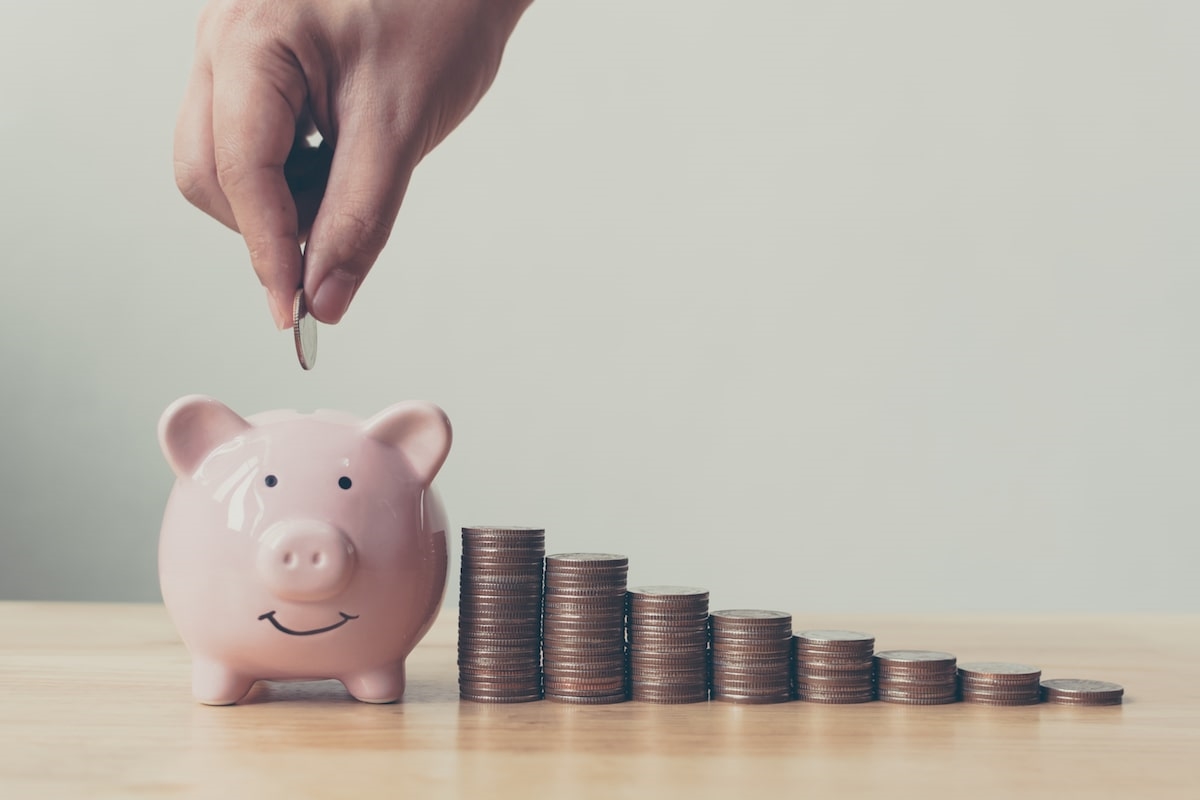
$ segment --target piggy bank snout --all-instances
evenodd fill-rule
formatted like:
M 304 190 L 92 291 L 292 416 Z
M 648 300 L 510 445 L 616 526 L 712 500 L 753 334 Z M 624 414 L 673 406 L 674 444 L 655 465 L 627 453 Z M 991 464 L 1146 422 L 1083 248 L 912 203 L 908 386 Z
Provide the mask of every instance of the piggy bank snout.
M 347 587 L 355 567 L 355 550 L 350 541 L 336 527 L 324 522 L 309 520 L 280 522 L 270 527 L 263 536 L 257 558 L 258 572 L 268 588 L 281 599 L 295 601 L 320 601 L 334 596 Z

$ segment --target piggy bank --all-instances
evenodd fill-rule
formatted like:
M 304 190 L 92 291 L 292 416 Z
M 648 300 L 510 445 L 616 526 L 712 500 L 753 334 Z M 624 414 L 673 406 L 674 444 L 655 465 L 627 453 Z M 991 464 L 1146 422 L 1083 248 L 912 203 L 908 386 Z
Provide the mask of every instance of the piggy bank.
M 431 484 L 450 449 L 451 429 L 445 414 L 432 404 L 404 401 L 364 421 L 329 410 L 307 415 L 282 410 L 244 418 L 214 399 L 194 395 L 177 400 L 163 413 L 158 431 L 161 447 L 177 479 L 166 506 L 160 537 L 159 568 L 163 601 L 192 657 L 193 694 L 202 704 L 235 704 L 257 680 L 338 679 L 358 701 L 390 703 L 400 699 L 405 685 L 405 659 L 433 623 L 444 595 L 448 563 L 446 515 Z

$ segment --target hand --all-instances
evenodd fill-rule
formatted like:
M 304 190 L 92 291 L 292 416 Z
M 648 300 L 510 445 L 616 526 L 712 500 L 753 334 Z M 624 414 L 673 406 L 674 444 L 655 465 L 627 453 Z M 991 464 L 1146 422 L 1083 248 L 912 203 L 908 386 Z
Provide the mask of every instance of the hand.
M 244 236 L 254 269 L 265 288 L 277 326 L 290 327 L 293 297 L 302 280 L 311 314 L 325 323 L 338 323 L 388 239 L 414 167 L 468 115 L 494 80 L 507 40 L 529 0 L 213 0 L 200 15 L 193 68 L 175 134 L 175 174 L 180 191 L 197 207 Z

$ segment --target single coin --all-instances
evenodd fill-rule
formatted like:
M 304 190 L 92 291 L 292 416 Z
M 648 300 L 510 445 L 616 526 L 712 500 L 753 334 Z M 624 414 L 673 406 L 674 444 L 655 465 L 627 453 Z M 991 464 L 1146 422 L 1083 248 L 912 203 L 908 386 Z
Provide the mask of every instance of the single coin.
M 654 585 L 629 588 L 629 594 L 642 598 L 677 598 L 684 600 L 703 597 L 707 598 L 708 590 L 697 587 L 666 585 Z
M 753 620 L 776 621 L 781 621 L 785 620 L 790 623 L 791 613 L 771 610 L 753 609 L 726 609 L 712 612 L 711 616 L 719 620 L 729 620 L 741 623 Z
M 569 567 L 602 566 L 620 567 L 628 565 L 628 557 L 620 554 L 600 553 L 559 553 L 550 555 L 546 558 L 554 563 L 565 565 Z
M 874 636 L 868 633 L 846 630 L 807 630 L 796 634 L 798 639 L 806 640 L 805 644 L 821 645 L 830 643 L 865 644 L 874 642 Z
M 469 535 L 477 534 L 484 535 L 508 535 L 508 534 L 520 536 L 535 534 L 541 535 L 545 533 L 545 529 L 543 528 L 520 526 L 463 526 L 462 532 Z
M 1123 687 L 1118 684 L 1104 681 L 1085 679 L 1051 679 L 1043 681 L 1041 685 L 1045 688 L 1053 690 L 1063 694 L 1071 694 L 1078 695 L 1098 693 L 1123 693 Z
M 310 370 L 314 367 L 317 354 L 318 335 L 316 321 L 308 312 L 304 299 L 304 291 L 301 287 L 295 294 L 293 305 L 293 330 L 295 346 L 300 366 L 305 370 Z
M 958 664 L 959 674 L 965 677 L 980 678 L 990 678 L 994 676 L 999 678 L 1014 677 L 1030 680 L 1040 676 L 1041 670 L 1037 667 L 1018 663 L 998 662 L 973 662 Z
M 875 658 L 881 661 L 896 662 L 955 662 L 955 656 L 949 653 L 937 651 L 917 650 L 892 650 L 875 653 Z

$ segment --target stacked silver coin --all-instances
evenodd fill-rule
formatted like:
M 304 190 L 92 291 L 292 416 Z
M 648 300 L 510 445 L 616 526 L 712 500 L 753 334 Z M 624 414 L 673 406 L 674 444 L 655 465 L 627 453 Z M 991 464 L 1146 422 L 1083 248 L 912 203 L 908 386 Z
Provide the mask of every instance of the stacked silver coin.
M 674 586 L 647 586 L 630 589 L 627 595 L 629 677 L 632 700 L 668 704 L 702 702 L 708 700 L 708 591 L 701 588 Z
M 569 553 L 547 556 L 546 561 L 543 631 L 544 698 L 564 703 L 599 704 L 622 702 L 627 699 L 624 622 L 628 558 L 622 555 L 587 553 Z
M 810 702 L 833 704 L 847 704 L 868 702 L 875 698 L 873 652 L 875 639 L 871 634 L 842 630 L 809 630 L 797 634 L 794 639 L 795 688 L 798 699 Z
M 525 528 L 469 527 L 462 529 L 458 655 L 460 694 L 462 698 L 479 702 L 502 703 L 533 701 L 541 698 L 540 633 L 545 534 L 543 529 Z
M 965 702 L 996 706 L 1017 706 L 1037 704 L 1041 701 L 1040 668 L 1022 664 L 1002 662 L 972 662 L 958 665 L 958 671 L 961 699 Z
M 791 700 L 791 614 L 779 611 L 738 609 L 717 611 L 710 615 L 711 641 L 712 699 L 740 703 L 762 704 L 784 702 Z
M 957 683 L 956 658 L 953 654 L 937 651 L 915 650 L 891 650 L 875 654 L 877 698 L 884 702 L 914 705 L 931 705 L 957 702 Z
M 1120 685 L 1112 682 L 1084 679 L 1054 679 L 1041 682 L 1045 702 L 1060 705 L 1088 706 L 1120 705 L 1123 701 L 1124 688 Z

